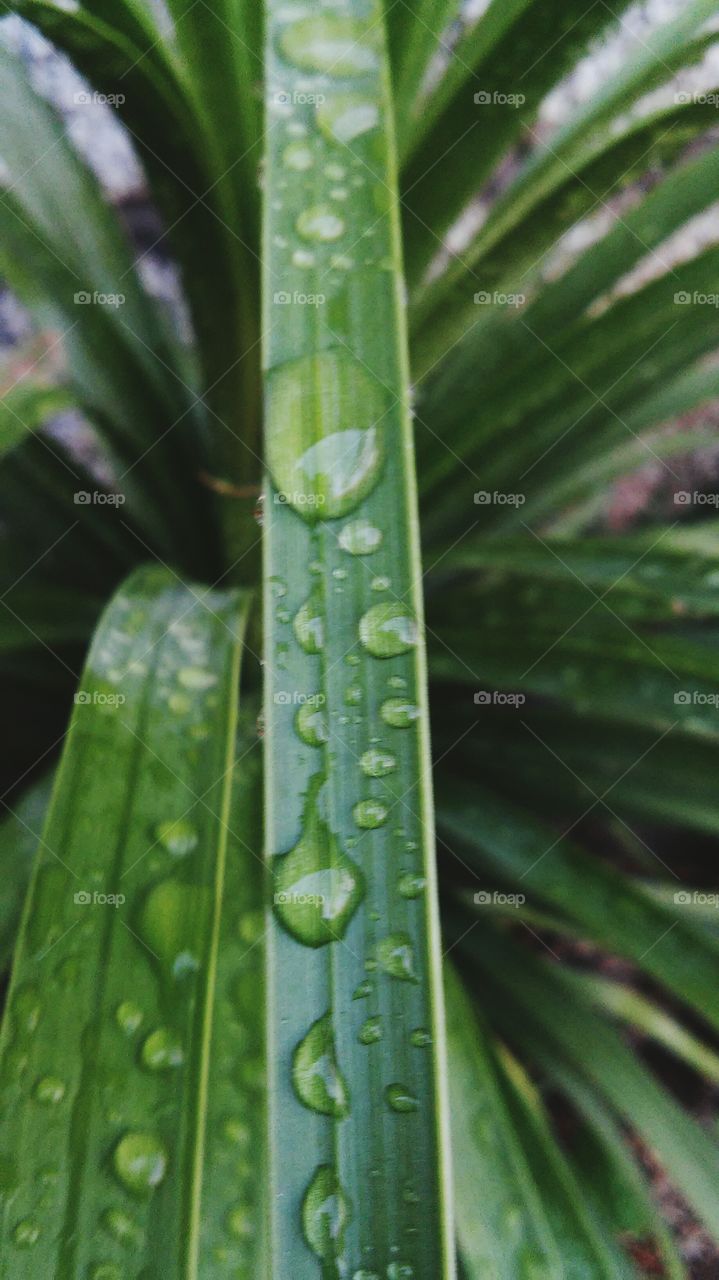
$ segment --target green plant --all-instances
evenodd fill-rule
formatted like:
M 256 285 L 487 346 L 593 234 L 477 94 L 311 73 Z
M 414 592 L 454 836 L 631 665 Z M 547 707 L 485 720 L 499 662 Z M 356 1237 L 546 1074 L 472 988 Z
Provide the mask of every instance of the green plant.
M 0 682 L 14 732 L 5 740 L 0 945 L 10 979 L 0 1050 L 3 1276 L 106 1280 L 129 1276 L 437 1280 L 454 1275 L 449 1159 L 453 1162 L 459 1261 L 465 1278 L 637 1276 L 641 1246 L 656 1250 L 669 1277 L 688 1272 L 626 1138 L 642 1143 L 716 1239 L 719 1147 L 646 1062 L 648 1045 L 716 1084 L 719 945 L 701 836 L 717 836 L 716 522 L 650 521 L 622 536 L 602 530 L 609 484 L 648 456 L 680 485 L 681 455 L 707 441 L 718 391 L 717 248 L 677 247 L 671 238 L 712 206 L 718 171 L 713 87 L 685 89 L 713 46 L 717 3 L 690 0 L 672 21 L 638 38 L 596 95 L 550 135 L 537 117 L 543 102 L 597 38 L 623 27 L 628 4 L 492 0 L 479 20 L 464 21 L 459 3 L 356 0 L 294 10 L 276 0 L 169 0 L 164 14 L 142 0 L 88 0 L 72 10 L 39 0 L 14 0 L 13 9 L 36 25 L 116 107 L 139 153 L 180 274 L 195 336 L 191 346 L 144 286 L 118 218 L 13 54 L 0 53 L 4 120 L 0 269 L 67 363 L 60 379 L 46 354 L 7 373 L 1 444 Z M 109 485 L 44 425 L 71 402 L 93 427 Z M 452 258 L 444 241 L 481 191 L 487 207 Z M 432 779 L 436 796 L 443 941 L 437 911 Z M 677 856 L 676 833 L 697 840 L 691 863 Z M 261 540 L 264 612 L 256 605 Z

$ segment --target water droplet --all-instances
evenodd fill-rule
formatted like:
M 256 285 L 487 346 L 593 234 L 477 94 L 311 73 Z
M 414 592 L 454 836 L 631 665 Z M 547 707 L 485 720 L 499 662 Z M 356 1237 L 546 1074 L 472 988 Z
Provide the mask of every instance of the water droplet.
M 295 726 L 300 737 L 308 746 L 319 747 L 328 741 L 329 733 L 324 710 L 313 704 L 305 703 L 299 707 L 295 720 Z
M 312 150 L 306 143 L 298 142 L 294 142 L 287 146 L 283 154 L 283 163 L 289 168 L 296 171 L 301 172 L 309 170 L 314 165 L 314 158 Z
M 387 1280 L 413 1280 L 414 1274 L 414 1269 L 408 1264 L 394 1262 L 389 1264 L 387 1271 Z
M 415 982 L 417 981 L 414 971 L 414 954 L 412 941 L 408 934 L 401 932 L 396 932 L 381 940 L 377 945 L 375 951 L 376 962 L 387 974 L 400 980 Z
M 34 1095 L 36 1100 L 44 1104 L 58 1104 L 64 1098 L 66 1086 L 64 1082 L 57 1077 L 51 1076 L 46 1076 L 37 1081 L 34 1091 Z
M 322 598 L 319 590 L 314 590 L 295 615 L 293 627 L 297 640 L 306 653 L 313 655 L 319 654 L 324 646 L 324 615 L 322 609 Z
M 149 1070 L 156 1071 L 166 1070 L 181 1066 L 184 1060 L 183 1048 L 177 1035 L 167 1028 L 158 1028 L 147 1037 L 143 1043 L 140 1058 L 142 1065 Z
M 370 584 L 371 590 L 377 592 L 383 592 L 389 589 L 391 585 L 391 578 L 381 575 L 373 578 Z
M 345 1082 L 337 1064 L 332 1023 L 332 1014 L 328 1013 L 322 1018 L 315 1022 L 293 1054 L 292 1079 L 295 1090 L 301 1102 L 312 1110 L 340 1119 L 349 1112 L 349 1096 Z
M 191 666 L 180 669 L 177 677 L 180 684 L 186 689 L 196 691 L 205 691 L 217 684 L 217 676 L 212 672 L 197 666 Z
M 198 968 L 198 960 L 186 947 L 186 939 L 192 925 L 193 936 L 202 932 L 199 925 L 202 920 L 209 920 L 211 901 L 207 888 L 173 879 L 167 879 L 154 886 L 147 894 L 138 921 L 138 935 L 152 955 L 169 975 L 179 977 Z
M 154 1135 L 142 1132 L 132 1132 L 126 1134 L 117 1145 L 113 1154 L 113 1165 L 118 1178 L 128 1191 L 137 1196 L 147 1196 L 164 1178 L 167 1167 L 167 1157 L 165 1148 L 159 1139 Z
M 370 980 L 365 980 L 358 985 L 353 994 L 353 1000 L 359 1000 L 369 997 L 373 991 L 373 985 Z
M 344 1237 L 351 1215 L 350 1205 L 340 1185 L 334 1167 L 324 1164 L 318 1168 L 305 1194 L 302 1206 L 302 1227 L 307 1244 L 318 1257 L 326 1262 L 332 1262 L 341 1255 L 344 1245 Z
M 16 991 L 13 1003 L 13 1013 L 20 1031 L 30 1034 L 34 1033 L 38 1025 L 42 1009 L 39 993 L 33 986 L 27 986 Z
M 358 1040 L 365 1045 L 370 1045 L 379 1041 L 382 1037 L 382 1030 L 381 1021 L 379 1016 L 371 1016 L 366 1019 L 361 1028 L 358 1034 Z
M 356 1271 L 353 1274 L 352 1280 L 380 1280 L 379 1274 L 376 1272 L 367 1270 L 363 1268 Z
M 302 836 L 297 845 L 287 853 L 276 857 L 274 861 L 274 906 L 276 914 L 289 933 L 305 945 L 318 947 L 342 938 L 365 892 L 364 876 L 360 869 L 340 848 L 336 838 L 318 812 L 317 798 L 323 779 L 317 774 L 310 785 L 303 821 Z
M 403 698 L 390 698 L 384 702 L 381 708 L 382 719 L 390 726 L 398 728 L 408 728 L 418 719 L 421 713 L 419 707 Z
M 280 37 L 280 47 L 283 57 L 291 64 L 305 71 L 323 73 L 329 76 L 340 78 L 360 76 L 375 69 L 377 65 L 377 30 L 368 23 L 344 15 L 324 14 L 300 19 L 285 28 Z
M 384 441 L 380 423 L 386 406 L 382 388 L 348 352 L 330 350 L 282 364 L 270 373 L 268 383 L 268 460 L 275 486 L 300 515 L 309 522 L 340 517 L 349 514 L 373 488 L 379 477 L 383 463 Z
M 341 238 L 345 231 L 345 222 L 329 205 L 325 204 L 311 207 L 300 214 L 296 222 L 296 228 L 299 234 L 305 239 L 312 242 L 331 243 Z
M 395 770 L 397 763 L 396 759 L 391 753 L 374 748 L 371 748 L 362 754 L 360 761 L 360 766 L 363 773 L 367 776 L 375 778 L 385 776 Z
M 375 799 L 370 798 L 358 802 L 353 809 L 353 816 L 356 823 L 360 828 L 371 830 L 378 828 L 386 822 L 389 814 L 389 810 L 386 805 Z
M 331 95 L 328 100 L 318 106 L 316 116 L 320 130 L 329 140 L 347 144 L 378 126 L 379 120 L 378 105 L 360 94 L 347 92 Z
M 292 253 L 292 262 L 294 266 L 303 269 L 312 269 L 316 264 L 316 259 L 315 254 L 308 250 L 298 249 Z
M 13 1233 L 13 1240 L 18 1247 L 25 1248 L 30 1248 L 36 1244 L 40 1236 L 40 1228 L 37 1222 L 31 1219 L 25 1219 L 18 1222 L 15 1227 Z
M 195 849 L 198 843 L 198 835 L 193 825 L 185 818 L 163 822 L 155 828 L 155 836 L 165 849 L 175 857 L 184 857 Z
M 389 687 L 396 689 L 406 689 L 407 685 L 407 681 L 404 677 L 397 675 L 393 675 L 389 677 L 387 682 Z
M 393 1083 L 388 1085 L 385 1091 L 385 1097 L 391 1109 L 399 1113 L 409 1113 L 417 1110 L 419 1105 L 417 1098 L 403 1085 L 399 1083 Z
M 142 1231 L 138 1225 L 131 1216 L 121 1209 L 113 1208 L 105 1211 L 101 1220 L 104 1227 L 113 1238 L 119 1242 L 137 1244 L 142 1240 Z
M 241 1240 L 247 1240 L 252 1238 L 254 1234 L 254 1225 L 253 1216 L 251 1212 L 247 1207 L 239 1205 L 230 1210 L 226 1218 L 228 1232 L 234 1237 Z
M 382 532 L 368 521 L 360 519 L 350 522 L 344 526 L 339 535 L 339 543 L 342 549 L 353 555 L 364 555 L 371 554 L 377 551 L 381 545 L 383 538 Z
M 175 715 L 186 715 L 192 710 L 192 702 L 188 695 L 183 693 L 173 692 L 168 698 L 168 707 Z
M 406 652 L 417 643 L 417 628 L 416 621 L 405 606 L 397 602 L 373 605 L 364 615 L 359 624 L 360 639 L 367 650 L 375 657 L 384 658 L 396 656 Z
M 423 877 L 415 875 L 411 873 L 406 873 L 401 876 L 398 881 L 398 890 L 401 896 L 407 899 L 415 899 L 419 897 L 424 893 L 426 886 L 426 881 Z
M 345 690 L 344 699 L 346 705 L 351 706 L 356 706 L 361 704 L 363 695 L 363 691 L 360 685 L 351 685 Z
M 354 261 L 348 255 L 342 254 L 333 254 L 330 258 L 330 266 L 337 270 L 344 271 L 351 270 L 354 266 Z
M 415 1028 L 410 1034 L 410 1041 L 413 1046 L 419 1048 L 425 1048 L 432 1044 L 432 1038 L 430 1032 L 425 1028 Z

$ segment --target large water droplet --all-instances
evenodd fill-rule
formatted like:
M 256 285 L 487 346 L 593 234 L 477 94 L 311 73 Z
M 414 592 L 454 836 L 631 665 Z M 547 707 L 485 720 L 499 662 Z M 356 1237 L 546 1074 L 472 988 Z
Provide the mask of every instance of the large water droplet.
M 377 104 L 359 93 L 334 93 L 326 101 L 318 106 L 316 116 L 320 129 L 329 140 L 346 144 L 376 128 L 379 122 L 379 112 Z
M 349 1095 L 344 1079 L 337 1065 L 332 1023 L 332 1015 L 329 1013 L 314 1023 L 293 1054 L 292 1076 L 293 1084 L 299 1098 L 308 1108 L 339 1119 L 349 1112 Z
M 414 972 L 414 953 L 412 941 L 408 934 L 401 932 L 396 932 L 381 940 L 377 945 L 375 951 L 376 962 L 387 974 L 401 980 L 414 982 L 418 981 Z
M 274 861 L 274 908 L 278 917 L 290 934 L 305 945 L 318 947 L 342 938 L 365 892 L 364 876 L 359 867 L 347 857 L 318 811 L 317 798 L 323 779 L 317 774 L 310 785 L 303 821 L 302 836 L 297 845 L 286 854 L 277 856 Z
M 382 719 L 389 725 L 396 728 L 409 728 L 419 717 L 421 712 L 418 706 L 404 698 L 390 698 L 383 703 L 381 709 Z
M 184 1058 L 183 1048 L 178 1036 L 168 1028 L 158 1028 L 147 1037 L 142 1046 L 140 1058 L 142 1065 L 149 1070 L 156 1071 L 168 1070 L 182 1065 Z
M 331 243 L 341 238 L 345 230 L 345 222 L 328 204 L 314 206 L 304 211 L 298 216 L 296 223 L 296 229 L 303 238 L 311 242 Z
M 296 614 L 293 625 L 294 631 L 298 641 L 306 653 L 313 655 L 319 654 L 324 646 L 324 616 L 322 608 L 322 599 L 320 591 L 316 589 L 310 595 Z
M 304 71 L 321 73 L 338 78 L 361 76 L 377 68 L 378 29 L 358 19 L 342 15 L 325 14 L 303 18 L 286 27 L 279 38 L 282 56 L 290 63 Z
M 369 521 L 360 519 L 347 523 L 342 529 L 339 535 L 339 543 L 342 549 L 353 555 L 367 555 L 376 552 L 381 545 L 383 538 L 381 530 L 372 525 Z
M 397 763 L 396 758 L 391 753 L 370 747 L 362 756 L 360 760 L 360 767 L 365 775 L 371 777 L 380 777 L 385 776 L 395 770 Z
M 380 475 L 384 454 L 384 438 L 381 423 L 386 406 L 382 387 L 349 352 L 330 350 L 282 364 L 270 373 L 268 381 L 268 460 L 275 487 L 302 517 L 311 522 L 345 516 L 372 490 Z
M 305 703 L 299 707 L 295 720 L 295 725 L 298 733 L 303 742 L 312 747 L 319 747 L 328 741 L 329 734 L 326 717 L 323 709 L 313 704 Z
M 132 1132 L 125 1135 L 118 1144 L 113 1154 L 113 1166 L 120 1181 L 132 1194 L 144 1197 L 151 1193 L 164 1178 L 167 1167 L 167 1155 L 163 1144 L 155 1135 L 141 1132 Z
M 406 606 L 398 602 L 376 604 L 366 612 L 360 621 L 360 639 L 367 650 L 374 656 L 380 658 L 387 658 L 399 655 L 408 651 L 417 643 L 417 626 L 414 618 Z
M 195 849 L 198 843 L 198 835 L 193 825 L 185 818 L 175 819 L 159 823 L 155 830 L 156 838 L 167 851 L 176 857 L 184 857 Z
M 304 1235 L 308 1245 L 319 1258 L 326 1262 L 331 1262 L 337 1259 L 343 1250 L 345 1232 L 351 1217 L 350 1205 L 332 1166 L 324 1165 L 318 1168 L 304 1197 L 302 1208 L 302 1223 Z
M 388 1085 L 385 1091 L 385 1097 L 391 1109 L 399 1113 L 408 1113 L 416 1111 L 419 1105 L 418 1100 L 407 1087 L 399 1083 L 393 1083 Z
M 361 828 L 369 830 L 381 827 L 387 820 L 389 813 L 388 807 L 379 800 L 368 798 L 357 803 L 353 809 L 354 822 Z

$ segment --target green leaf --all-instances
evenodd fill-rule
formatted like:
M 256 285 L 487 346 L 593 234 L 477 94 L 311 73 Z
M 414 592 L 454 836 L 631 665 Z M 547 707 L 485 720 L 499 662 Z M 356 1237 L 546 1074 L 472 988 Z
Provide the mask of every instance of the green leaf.
M 0 822 L 0 861 L 2 889 L 0 893 L 0 966 L 5 970 L 11 957 L 26 891 L 31 877 L 34 856 L 41 840 L 41 831 L 50 796 L 51 777 L 47 776 L 24 791 L 18 801 L 11 804 L 4 800 L 3 807 L 6 815 Z
M 235 696 L 245 605 L 235 596 L 182 585 L 171 573 L 150 566 L 133 576 L 110 604 L 93 643 L 58 774 L 27 903 L 3 1028 L 0 1060 L 3 1252 L 16 1277 L 82 1275 L 99 1265 L 125 1268 L 128 1245 L 134 1249 L 134 1266 L 161 1267 L 165 1276 L 197 1273 L 211 1029 L 235 743 Z M 217 1057 L 227 1049 L 220 1036 Z
M 266 840 L 274 881 L 274 914 L 269 940 L 270 1112 L 273 1275 L 328 1280 L 359 1268 L 451 1276 L 442 1067 L 442 1019 L 418 547 L 396 207 L 395 165 L 380 5 L 353 1 L 343 13 L 291 18 L 278 0 L 268 5 L 268 164 L 265 193 L 266 451 L 270 475 L 266 490 Z M 346 179 L 354 200 L 335 200 L 332 194 Z

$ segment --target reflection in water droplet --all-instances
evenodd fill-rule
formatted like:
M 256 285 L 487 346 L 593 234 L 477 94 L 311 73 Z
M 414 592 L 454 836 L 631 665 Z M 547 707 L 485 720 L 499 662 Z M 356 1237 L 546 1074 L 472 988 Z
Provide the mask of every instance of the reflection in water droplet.
M 158 824 L 155 830 L 156 837 L 162 846 L 175 857 L 184 857 L 195 849 L 198 843 L 198 835 L 193 825 L 185 817 L 175 820 L 171 820 Z
M 392 1083 L 386 1087 L 385 1093 L 386 1099 L 391 1109 L 399 1113 L 408 1113 L 416 1111 L 419 1105 L 417 1098 L 403 1085 L 399 1083 Z
M 182 1065 L 184 1058 L 183 1048 L 176 1034 L 167 1028 L 158 1028 L 147 1037 L 143 1044 L 140 1057 L 142 1065 L 149 1070 L 156 1071 L 168 1070 Z
M 366 1019 L 361 1028 L 358 1034 L 358 1039 L 362 1044 L 367 1045 L 373 1044 L 379 1041 L 382 1037 L 382 1030 L 381 1021 L 379 1016 L 373 1016 Z
M 387 806 L 378 800 L 369 798 L 358 802 L 353 809 L 353 816 L 356 823 L 360 828 L 369 830 L 379 828 L 387 821 L 389 810 Z
M 292 1067 L 292 1079 L 295 1090 L 301 1102 L 312 1110 L 340 1119 L 349 1112 L 349 1097 L 345 1081 L 337 1065 L 332 1023 L 332 1014 L 328 1013 L 314 1024 L 295 1050 Z
M 417 643 L 417 629 L 416 622 L 408 609 L 399 602 L 378 604 L 369 609 L 360 620 L 360 639 L 367 650 L 375 657 L 384 658 L 396 656 L 408 651 Z
M 64 1098 L 66 1086 L 64 1082 L 57 1077 L 53 1076 L 46 1076 L 37 1081 L 34 1091 L 34 1095 L 37 1101 L 46 1104 L 58 1104 Z
M 118 1178 L 128 1191 L 137 1196 L 147 1196 L 164 1178 L 167 1167 L 167 1155 L 163 1143 L 154 1135 L 142 1132 L 132 1132 L 125 1135 L 117 1145 L 113 1154 L 113 1167 Z
M 384 389 L 349 352 L 329 350 L 277 366 L 268 376 L 268 460 L 275 487 L 305 520 L 333 519 L 349 514 L 377 483 L 382 467 L 384 451 L 383 429 L 381 425 L 385 407 Z
M 198 926 L 203 919 L 209 921 L 211 902 L 209 891 L 201 886 L 185 883 L 176 879 L 167 879 L 154 886 L 149 892 L 142 906 L 137 929 L 139 937 L 154 958 L 159 962 L 166 973 L 179 978 L 198 968 L 198 959 L 187 947 L 187 935 L 198 936 L 203 932 Z
M 324 616 L 322 608 L 322 598 L 319 590 L 314 590 L 298 611 L 294 620 L 293 627 L 297 640 L 306 653 L 313 655 L 319 654 L 324 646 Z
M 412 941 L 408 934 L 401 932 L 396 932 L 381 940 L 377 945 L 375 951 L 376 962 L 382 970 L 391 976 L 404 981 L 417 981 L 414 971 L 414 953 Z
M 39 1022 L 42 1009 L 39 993 L 34 986 L 26 986 L 17 990 L 15 994 L 12 1009 L 19 1030 L 31 1034 L 35 1031 Z
M 115 1013 L 115 1018 L 118 1025 L 123 1032 L 128 1035 L 132 1035 L 139 1027 L 143 1020 L 143 1012 L 138 1006 L 129 1001 L 125 1001 L 118 1006 Z
M 360 760 L 360 767 L 365 775 L 371 777 L 380 777 L 385 776 L 395 770 L 397 763 L 396 759 L 391 753 L 377 749 L 372 748 L 364 752 Z
M 335 837 L 319 814 L 317 800 L 324 779 L 317 774 L 311 782 L 303 819 L 301 839 L 292 850 L 274 859 L 274 909 L 281 922 L 291 935 L 307 946 L 318 947 L 342 938 L 365 892 L 364 876 L 359 867 L 342 851 Z
M 295 727 L 300 738 L 309 746 L 318 747 L 327 742 L 329 735 L 326 717 L 323 709 L 313 704 L 305 703 L 300 706 L 295 717 Z
M 389 725 L 396 728 L 408 728 L 418 719 L 421 713 L 418 706 L 404 698 L 390 698 L 385 701 L 381 708 L 382 719 Z
M 379 122 L 379 111 L 376 103 L 358 93 L 335 93 L 318 106 L 316 114 L 317 121 L 321 131 L 330 140 L 346 144 L 376 128 Z
M 345 221 L 327 204 L 314 206 L 302 212 L 297 219 L 296 228 L 299 234 L 305 239 L 312 242 L 331 243 L 341 238 L 345 230 Z
M 360 519 L 347 523 L 340 532 L 338 541 L 342 549 L 353 555 L 367 555 L 376 552 L 382 544 L 383 538 L 382 532 L 368 521 Z
M 343 78 L 364 75 L 377 67 L 377 28 L 347 15 L 324 14 L 303 18 L 287 26 L 280 36 L 280 47 L 283 57 L 291 64 L 305 71 L 323 73 L 332 77 Z
M 351 1217 L 350 1205 L 336 1175 L 335 1169 L 327 1164 L 318 1168 L 306 1192 L 302 1206 L 302 1223 L 304 1235 L 308 1246 L 319 1258 L 328 1263 L 337 1259 L 343 1250 L 345 1232 Z

